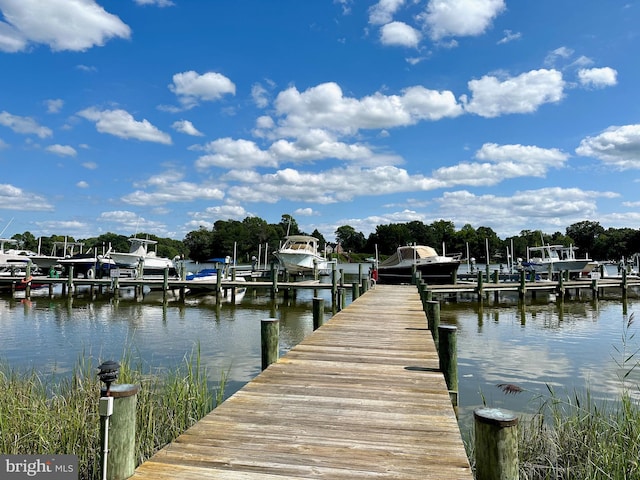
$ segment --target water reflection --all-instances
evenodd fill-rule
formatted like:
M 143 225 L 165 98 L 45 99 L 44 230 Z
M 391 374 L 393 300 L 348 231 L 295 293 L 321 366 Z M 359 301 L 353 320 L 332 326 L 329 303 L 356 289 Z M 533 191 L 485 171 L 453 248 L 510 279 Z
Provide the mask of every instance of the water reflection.
M 142 301 L 134 295 L 123 294 L 117 299 L 99 295 L 81 294 L 71 298 L 61 297 L 49 298 L 48 294 L 25 299 L 0 298 L 0 359 L 15 368 L 34 369 L 46 374 L 67 375 L 78 363 L 78 358 L 91 359 L 96 366 L 104 359 L 121 359 L 127 355 L 133 363 L 151 371 L 175 368 L 199 348 L 202 364 L 207 368 L 210 381 L 217 384 L 223 372 L 227 372 L 229 380 L 226 394 L 231 394 L 261 371 L 260 333 L 260 321 L 267 318 L 279 318 L 281 331 L 280 346 L 282 355 L 312 332 L 313 321 L 312 306 L 314 294 L 325 299 L 325 318 L 331 317 L 330 291 L 300 291 L 295 298 L 271 297 L 269 293 L 247 294 L 240 304 L 216 302 L 215 297 L 189 298 L 184 304 L 180 302 L 163 303 L 162 296 L 146 293 Z
M 507 303 L 448 303 L 441 306 L 441 322 L 458 326 L 458 360 L 460 384 L 460 414 L 462 424 L 470 424 L 473 409 L 484 404 L 520 412 L 534 412 L 540 404 L 535 395 L 547 396 L 549 385 L 561 396 L 572 395 L 575 391 L 583 392 L 588 388 L 594 399 L 617 399 L 620 392 L 625 371 L 615 363 L 623 358 L 616 349 L 633 352 L 638 348 L 637 339 L 632 338 L 638 327 L 632 322 L 626 337 L 622 338 L 630 314 L 639 308 L 638 299 L 624 301 L 615 298 L 611 300 L 566 301 L 522 303 L 514 305 Z M 518 395 L 506 395 L 495 386 L 501 383 L 514 383 L 527 391 Z M 633 372 L 626 382 L 637 398 L 640 372 Z

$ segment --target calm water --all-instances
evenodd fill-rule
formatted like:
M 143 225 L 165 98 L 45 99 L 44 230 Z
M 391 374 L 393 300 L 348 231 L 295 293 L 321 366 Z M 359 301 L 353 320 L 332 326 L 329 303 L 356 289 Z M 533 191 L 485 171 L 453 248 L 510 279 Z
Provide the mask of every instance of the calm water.
M 255 296 L 249 291 L 239 304 L 224 303 L 217 306 L 212 298 L 180 304 L 175 301 L 163 307 L 160 296 L 152 293 L 139 303 L 131 296 L 118 300 L 95 300 L 79 297 L 70 301 L 64 298 L 32 297 L 31 301 L 0 296 L 0 359 L 13 367 L 63 375 L 71 371 L 80 357 L 91 357 L 96 365 L 107 359 L 121 360 L 125 353 L 151 370 L 174 368 L 198 348 L 212 383 L 217 383 L 223 371 L 229 373 L 228 396 L 261 372 L 260 321 L 267 318 L 280 318 L 281 354 L 285 353 L 312 332 L 312 290 L 299 291 L 296 299 L 285 300 L 280 296 L 273 302 L 267 291 Z M 623 358 L 614 348 L 625 349 L 624 326 L 636 311 L 640 322 L 640 302 L 638 292 L 631 291 L 625 303 L 617 292 L 612 292 L 604 299 L 592 301 L 588 293 L 583 300 L 551 301 L 543 294 L 521 306 L 516 297 L 501 297 L 497 304 L 492 297 L 480 307 L 473 296 L 454 303 L 442 302 L 440 321 L 458 326 L 458 358 L 460 389 L 460 417 L 463 424 L 469 423 L 473 409 L 482 405 L 483 397 L 489 405 L 521 412 L 535 411 L 538 403 L 532 400 L 536 393 L 547 394 L 547 384 L 563 395 L 588 386 L 592 394 L 604 398 L 615 398 L 619 391 L 621 370 L 615 364 Z M 528 391 L 516 396 L 503 394 L 495 385 L 499 383 L 514 383 Z M 634 322 L 628 332 L 626 347 L 630 353 L 638 348 L 638 339 L 630 337 L 638 331 Z M 331 317 L 330 291 L 319 290 L 316 294 L 325 299 L 325 320 Z M 640 380 L 640 371 L 626 379 L 633 385 Z M 345 302 L 350 303 L 350 291 Z
M 202 362 L 207 369 L 212 383 L 218 383 L 223 372 L 228 372 L 229 376 L 226 393 L 231 394 L 261 371 L 260 323 L 262 319 L 275 318 L 280 319 L 280 347 L 282 355 L 313 331 L 312 307 L 314 290 L 301 290 L 295 299 L 286 300 L 280 296 L 273 302 L 268 291 L 255 296 L 248 292 L 239 304 L 225 303 L 216 306 L 215 297 L 201 297 L 187 300 L 185 305 L 172 301 L 166 306 L 162 305 L 161 293 L 151 292 L 140 302 L 124 292 L 120 300 L 91 300 L 81 295 L 72 299 L 32 296 L 30 300 L 0 296 L 0 359 L 13 367 L 55 374 L 67 374 L 77 365 L 79 357 L 91 358 L 96 366 L 102 361 L 112 359 L 118 361 L 128 354 L 134 366 L 139 363 L 151 370 L 171 368 L 180 364 L 199 348 Z M 325 299 L 325 320 L 332 316 L 330 291 L 318 290 L 317 296 Z M 345 300 L 350 303 L 350 293 Z

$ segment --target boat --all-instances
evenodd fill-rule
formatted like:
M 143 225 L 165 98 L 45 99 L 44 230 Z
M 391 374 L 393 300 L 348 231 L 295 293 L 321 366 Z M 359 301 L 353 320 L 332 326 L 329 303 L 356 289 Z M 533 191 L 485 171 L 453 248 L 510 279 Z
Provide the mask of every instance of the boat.
M 176 268 L 172 259 L 158 256 L 156 251 L 149 250 L 149 245 L 156 245 L 157 241 L 132 237 L 127 240 L 131 243 L 129 252 L 119 252 L 108 250 L 105 256 L 113 261 L 115 267 L 119 269 L 127 269 L 131 271 L 130 273 L 137 278 L 153 279 L 154 278 L 163 278 L 165 270 L 169 268 L 169 274 L 172 278 L 177 276 Z
M 587 256 L 583 258 L 577 258 L 576 254 L 577 248 L 572 245 L 568 246 L 547 244 L 543 246 L 527 247 L 527 260 L 520 263 L 524 269 L 540 274 L 552 275 L 561 272 L 569 272 L 569 275 L 574 277 L 588 275 L 598 264 Z
M 5 267 L 25 267 L 36 253 L 31 251 L 14 248 L 5 248 L 6 245 L 13 245 L 18 246 L 18 241 L 13 239 L 5 238 L 0 238 L 0 266 Z
M 285 237 L 284 243 L 274 254 L 283 269 L 290 274 L 301 275 L 307 274 L 324 273 L 328 271 L 330 262 L 318 252 L 319 240 L 313 236 L 303 235 L 290 235 Z
M 442 284 L 455 283 L 458 268 L 461 262 L 461 254 L 439 255 L 433 247 L 422 245 L 399 246 L 395 253 L 379 264 L 377 269 L 374 273 L 374 278 L 377 278 L 378 283 L 389 284 L 411 283 L 414 269 L 421 274 L 421 278 L 427 283 Z
M 65 242 L 65 250 L 69 252 L 63 258 L 59 258 L 56 264 L 49 271 L 49 276 L 59 275 L 56 269 L 55 271 L 55 266 L 59 265 L 63 271 L 63 274 L 68 276 L 73 266 L 73 277 L 77 277 L 81 276 L 88 279 L 108 277 L 111 269 L 114 265 L 113 261 L 105 256 L 97 253 L 96 249 L 90 248 L 83 253 L 83 248 L 84 244 L 80 242 Z M 77 254 L 75 248 L 78 248 Z
M 190 272 L 186 272 L 185 279 L 188 283 L 188 288 L 191 295 L 208 294 L 215 293 L 218 285 L 218 275 L 221 274 L 221 281 L 230 282 L 230 281 L 241 282 L 247 282 L 244 276 L 236 277 L 234 281 L 231 271 L 231 257 L 217 259 L 212 259 L 208 262 L 215 262 L 216 268 L 203 268 L 194 273 Z M 235 287 L 235 299 L 236 303 L 240 302 L 246 292 L 246 287 Z M 227 300 L 231 300 L 234 294 L 231 288 L 223 288 L 221 292 Z

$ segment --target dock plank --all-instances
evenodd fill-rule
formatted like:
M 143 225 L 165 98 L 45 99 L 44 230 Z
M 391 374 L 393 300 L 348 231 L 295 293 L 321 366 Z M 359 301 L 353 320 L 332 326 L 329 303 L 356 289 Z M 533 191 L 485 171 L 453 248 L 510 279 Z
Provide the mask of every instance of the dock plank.
M 362 296 L 332 318 L 178 438 L 136 469 L 133 480 L 199 479 L 264 480 L 283 479 L 473 479 L 472 474 L 443 376 L 438 370 L 438 357 L 415 286 L 378 286 Z

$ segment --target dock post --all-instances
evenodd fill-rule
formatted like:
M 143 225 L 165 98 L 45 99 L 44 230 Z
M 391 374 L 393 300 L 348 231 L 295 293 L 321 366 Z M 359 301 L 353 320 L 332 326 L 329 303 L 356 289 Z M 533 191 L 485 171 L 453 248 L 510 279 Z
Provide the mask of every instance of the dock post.
M 475 445 L 476 461 L 476 480 L 518 480 L 519 476 L 518 451 L 518 434 L 517 430 L 518 418 L 510 411 L 484 407 L 474 410 Z
M 560 271 L 558 277 L 558 282 L 557 289 L 556 293 L 562 297 L 563 297 L 565 292 L 564 281 L 564 271 Z
M 73 281 L 74 273 L 74 267 L 73 265 L 69 265 L 68 270 L 68 277 L 67 281 L 68 289 L 68 294 L 69 296 L 73 295 L 74 287 Z
M 275 262 L 274 261 L 271 265 L 272 286 L 271 293 L 271 297 L 274 299 L 278 291 L 278 270 Z
M 29 259 L 27 262 L 26 268 L 25 281 L 26 285 L 25 286 L 25 298 L 29 298 L 31 294 L 31 277 L 32 261 Z
M 333 310 L 335 311 L 337 307 L 338 303 L 337 293 L 338 291 L 337 272 L 336 267 L 336 263 L 332 263 L 332 290 L 331 288 L 332 296 Z
M 279 320 L 276 318 L 270 318 L 261 321 L 261 340 L 262 362 L 262 370 L 264 370 L 272 363 L 277 362 L 279 355 Z
M 120 289 L 119 286 L 119 278 L 118 276 L 114 276 L 113 278 L 112 276 L 112 284 L 113 294 L 116 299 L 119 298 Z
M 110 385 L 110 388 L 101 390 L 101 399 L 113 398 L 111 415 L 102 415 L 109 412 L 101 412 L 101 439 L 107 439 L 107 445 L 103 445 L 103 453 L 101 461 L 103 467 L 106 460 L 106 480 L 119 480 L 128 478 L 133 475 L 136 464 L 135 451 L 137 394 L 140 386 L 129 384 Z
M 437 348 L 439 341 L 439 335 L 438 331 L 440 322 L 440 305 L 439 301 L 427 301 L 427 312 L 428 326 L 431 331 L 433 339 Z
M 479 270 L 477 274 L 477 290 L 478 300 L 481 301 L 483 292 L 483 275 L 482 271 Z
M 595 300 L 598 299 L 598 283 L 597 278 L 592 278 L 591 283 L 592 298 Z
M 313 330 L 315 330 L 322 326 L 324 322 L 324 298 L 314 297 L 313 300 Z
M 359 298 L 360 294 L 360 284 L 356 282 L 355 282 L 353 283 L 352 284 L 352 300 Z
M 458 406 L 458 379 L 457 356 L 457 326 L 442 325 L 438 327 L 439 333 L 438 347 L 439 357 L 439 366 L 444 376 L 454 408 Z
M 164 268 L 163 277 L 163 302 L 166 303 L 167 301 L 169 286 L 169 279 L 168 281 L 169 273 L 169 268 L 168 266 Z
M 520 300 L 523 300 L 525 296 L 526 292 L 526 273 L 523 268 L 520 272 L 520 279 L 519 292 L 518 290 Z

